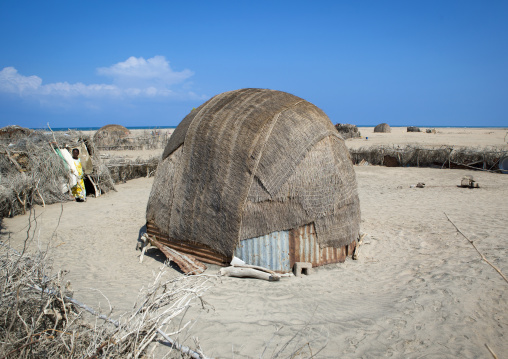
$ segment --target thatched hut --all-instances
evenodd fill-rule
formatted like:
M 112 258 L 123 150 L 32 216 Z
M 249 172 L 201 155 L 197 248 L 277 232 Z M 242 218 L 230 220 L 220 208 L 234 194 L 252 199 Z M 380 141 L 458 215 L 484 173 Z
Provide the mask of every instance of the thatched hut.
M 16 125 L 11 125 L 1 128 L 0 129 L 0 141 L 4 142 L 5 141 L 9 142 L 7 141 L 17 140 L 28 136 L 35 131 L 33 131 L 33 130 Z
M 191 254 L 206 262 L 226 265 L 234 254 L 248 263 L 267 267 L 280 272 L 289 272 L 295 262 L 312 262 L 314 266 L 341 261 L 352 251 L 359 233 L 360 211 L 355 174 L 349 153 L 341 137 L 323 111 L 307 101 L 287 93 L 265 89 L 242 89 L 217 95 L 186 116 L 170 137 L 157 170 L 147 207 L 147 232 L 175 249 Z
M 341 135 L 344 139 L 355 138 L 359 138 L 361 137 L 361 133 L 356 125 L 348 124 L 344 124 L 338 123 L 334 125 L 336 129 Z
M 390 126 L 386 123 L 382 123 L 375 126 L 374 131 L 375 132 L 386 133 L 390 133 L 391 131 L 391 130 Z
M 41 131 L 16 131 L 17 141 L 11 135 L 8 141 L 4 141 L 0 135 L 0 218 L 14 216 L 25 212 L 35 204 L 43 205 L 67 201 L 71 198 L 69 194 L 71 175 L 71 171 L 62 154 L 66 149 L 79 148 L 85 175 L 84 182 L 87 194 L 97 196 L 114 188 L 108 168 L 103 164 L 98 153 L 93 150 L 93 140 L 74 131 L 53 133 Z M 27 133 L 23 138 L 22 133 Z
M 130 134 L 130 131 L 125 127 L 120 125 L 114 124 L 110 124 L 104 126 L 98 130 L 95 134 L 93 139 L 96 146 L 101 147 L 117 147 L 124 143 Z

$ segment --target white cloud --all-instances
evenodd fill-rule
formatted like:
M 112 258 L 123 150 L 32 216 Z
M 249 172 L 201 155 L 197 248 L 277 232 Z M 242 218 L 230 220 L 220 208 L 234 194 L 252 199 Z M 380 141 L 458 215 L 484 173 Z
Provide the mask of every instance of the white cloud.
M 0 71 L 0 92 L 17 94 L 21 96 L 33 96 L 41 98 L 54 97 L 116 98 L 169 97 L 177 99 L 189 99 L 206 98 L 202 96 L 198 96 L 187 88 L 186 80 L 195 73 L 187 69 L 179 72 L 173 71 L 164 56 L 155 56 L 149 59 L 130 57 L 125 62 L 120 62 L 109 67 L 102 67 L 97 69 L 97 73 L 112 78 L 112 83 L 108 84 L 104 83 L 87 85 L 80 82 L 76 83 L 61 82 L 45 84 L 39 76 L 23 76 L 13 67 L 6 67 Z
M 6 67 L 0 71 L 0 91 L 12 93 L 17 93 L 21 95 L 22 93 L 27 92 L 36 91 L 41 85 L 42 79 L 37 76 L 26 76 L 20 75 L 14 67 Z
M 103 67 L 97 70 L 98 74 L 109 76 L 113 78 L 115 83 L 135 83 L 153 82 L 162 85 L 168 86 L 180 83 L 192 76 L 194 73 L 187 69 L 180 72 L 176 72 L 172 70 L 169 63 L 164 56 L 155 56 L 146 60 L 143 58 L 130 57 L 126 61 L 118 63 L 107 68 Z

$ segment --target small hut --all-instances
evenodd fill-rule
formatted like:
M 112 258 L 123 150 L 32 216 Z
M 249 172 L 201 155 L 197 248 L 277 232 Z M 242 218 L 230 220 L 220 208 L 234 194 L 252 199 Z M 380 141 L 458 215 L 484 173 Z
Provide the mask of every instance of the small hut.
M 25 212 L 35 204 L 43 205 L 67 201 L 71 198 L 69 194 L 72 177 L 69 164 L 65 159 L 63 154 L 66 150 L 69 157 L 68 149 L 78 148 L 85 174 L 84 183 L 87 194 L 98 196 L 102 193 L 114 188 L 108 168 L 102 162 L 97 152 L 93 150 L 93 141 L 79 132 L 51 132 L 27 130 L 5 131 L 0 131 L 0 218 L 14 216 Z
M 390 133 L 391 131 L 391 130 L 390 126 L 386 123 L 381 123 L 374 128 L 374 132 L 386 133 Z
M 340 134 L 341 134 L 344 139 L 356 138 L 360 138 L 361 134 L 356 125 L 348 124 L 344 124 L 339 123 L 335 124 L 335 127 Z
M 250 264 L 263 266 L 279 272 L 290 272 L 295 262 L 310 262 L 315 266 L 344 261 L 346 256 L 351 254 L 359 234 L 360 212 L 356 178 L 349 153 L 342 138 L 324 112 L 309 102 L 288 93 L 265 89 L 242 89 L 217 95 L 187 115 L 170 137 L 157 170 L 147 207 L 147 233 L 176 250 L 193 255 L 204 262 L 227 265 L 234 255 Z
M 33 130 L 16 125 L 11 125 L 1 128 L 0 129 L 0 141 L 4 142 L 6 141 L 17 140 L 28 136 L 35 131 L 33 131 Z
M 112 148 L 120 146 L 125 142 L 130 134 L 129 130 L 123 126 L 115 124 L 110 124 L 104 126 L 98 130 L 95 134 L 93 139 L 96 146 L 101 147 Z

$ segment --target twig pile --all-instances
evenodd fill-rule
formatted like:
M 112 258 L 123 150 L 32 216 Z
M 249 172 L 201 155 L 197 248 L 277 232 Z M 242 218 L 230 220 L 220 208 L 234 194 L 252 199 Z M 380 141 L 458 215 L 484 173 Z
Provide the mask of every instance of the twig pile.
M 158 343 L 171 347 L 165 355 L 182 355 L 198 358 L 206 357 L 199 351 L 194 351 L 175 342 L 170 336 L 176 335 L 189 324 L 180 327 L 179 323 L 186 311 L 212 284 L 215 276 L 184 276 L 168 279 L 163 267 L 151 285 L 140 293 L 139 299 L 131 313 L 121 316 L 118 321 L 97 312 L 73 299 L 69 283 L 64 283 L 64 271 L 51 275 L 51 263 L 48 258 L 47 251 L 38 250 L 34 253 L 28 254 L 28 250 L 33 244 L 32 238 L 27 238 L 24 251 L 18 252 L 2 242 L 0 249 L 0 267 L 2 279 L 0 286 L 0 358 L 54 358 L 58 357 L 73 358 L 139 358 L 152 353 Z M 171 353 L 172 348 L 180 351 Z

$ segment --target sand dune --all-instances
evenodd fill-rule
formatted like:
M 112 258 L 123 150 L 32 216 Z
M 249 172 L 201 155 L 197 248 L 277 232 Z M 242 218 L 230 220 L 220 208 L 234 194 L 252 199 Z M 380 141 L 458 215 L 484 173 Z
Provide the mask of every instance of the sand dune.
M 286 355 L 301 347 L 304 358 L 324 346 L 317 358 L 372 358 L 385 357 L 404 358 L 491 358 L 485 343 L 501 358 L 508 353 L 508 285 L 496 271 L 481 259 L 470 243 L 457 232 L 444 213 L 472 240 L 486 257 L 504 273 L 508 275 L 506 223 L 508 216 L 508 175 L 474 171 L 424 168 L 389 168 L 374 166 L 355 167 L 359 186 L 362 214 L 361 230 L 367 234 L 359 260 L 319 268 L 310 276 L 271 282 L 246 279 L 223 278 L 203 297 L 215 310 L 205 310 L 195 307 L 187 314 L 187 319 L 196 319 L 195 325 L 181 336 L 197 336 L 206 355 L 224 358 L 258 358 L 266 347 L 263 357 L 268 358 L 299 333 L 284 351 Z M 35 208 L 37 224 L 36 234 L 44 244 L 55 233 L 52 243 L 55 269 L 67 269 L 77 299 L 93 306 L 107 308 L 111 302 L 117 314 L 130 309 L 140 288 L 162 264 L 162 258 L 154 249 L 140 265 L 136 243 L 144 225 L 145 210 L 153 179 L 141 178 L 117 186 L 118 191 L 80 203 L 73 202 Z M 9 236 L 12 245 L 19 248 L 25 238 L 29 214 L 3 220 L 3 241 Z M 467 174 L 472 175 L 482 186 L 478 189 L 459 188 L 461 177 Z M 409 188 L 419 182 L 425 182 L 426 188 Z M 207 274 L 216 274 L 218 267 L 210 266 Z M 176 276 L 181 275 L 176 270 L 168 269 Z M 190 337 L 185 344 L 194 346 Z

